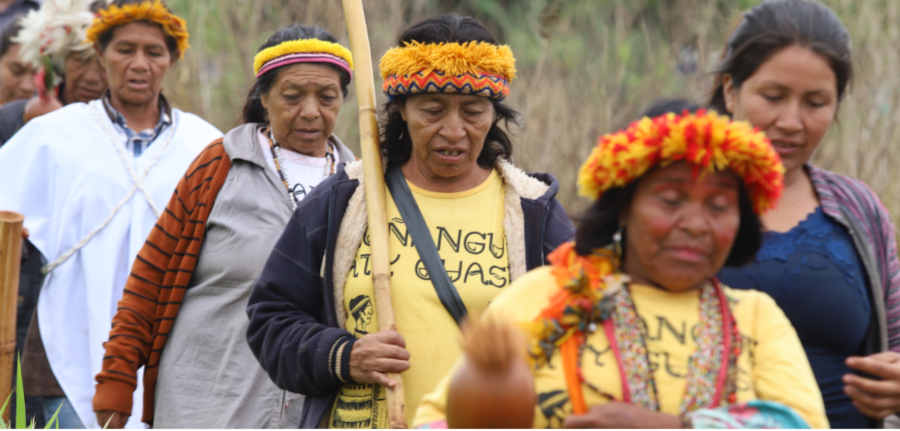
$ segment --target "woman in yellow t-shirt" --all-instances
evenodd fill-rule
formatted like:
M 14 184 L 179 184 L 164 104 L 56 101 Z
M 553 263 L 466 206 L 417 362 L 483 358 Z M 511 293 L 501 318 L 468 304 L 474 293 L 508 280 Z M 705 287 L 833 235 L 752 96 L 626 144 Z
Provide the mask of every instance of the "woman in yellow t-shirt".
M 449 371 L 459 354 L 458 325 L 466 313 L 480 313 L 513 280 L 546 263 L 547 254 L 574 235 L 574 227 L 555 197 L 559 186 L 551 175 L 525 173 L 509 161 L 513 146 L 504 126 L 518 115 L 503 102 L 515 73 L 515 60 L 509 46 L 499 44 L 490 32 L 474 18 L 450 15 L 425 20 L 404 30 L 395 46 L 382 56 L 380 67 L 388 100 L 383 109 L 381 145 L 387 163 L 387 209 L 391 295 L 396 329 L 379 327 L 374 288 L 361 163 L 349 163 L 315 188 L 298 207 L 270 257 L 248 302 L 248 343 L 275 383 L 286 390 L 306 394 L 301 427 L 384 428 L 390 426 L 385 391 L 401 383 L 406 408 L 404 419 L 408 424 L 422 397 Z
M 739 265 L 751 259 L 760 244 L 759 214 L 772 206 L 782 188 L 783 167 L 766 137 L 744 122 L 733 122 L 711 111 L 643 118 L 620 132 L 603 136 L 577 178 L 581 193 L 596 200 L 579 225 L 574 242 L 562 245 L 550 255 L 551 265 L 531 271 L 496 298 L 487 314 L 528 328 L 535 398 L 534 427 L 646 428 L 739 426 L 828 427 L 821 396 L 795 331 L 771 298 L 758 291 L 735 291 L 717 282 L 715 275 L 723 265 Z M 413 425 L 433 427 L 446 425 L 449 376 L 422 402 Z

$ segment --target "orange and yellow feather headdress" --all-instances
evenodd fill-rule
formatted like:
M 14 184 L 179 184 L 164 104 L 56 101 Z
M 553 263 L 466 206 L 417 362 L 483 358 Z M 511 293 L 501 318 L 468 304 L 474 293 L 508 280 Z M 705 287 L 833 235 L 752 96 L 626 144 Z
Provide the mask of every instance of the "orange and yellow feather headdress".
M 644 118 L 631 124 L 624 130 L 602 136 L 592 153 L 580 168 L 578 179 L 579 194 L 597 200 L 610 188 L 624 186 L 638 178 L 658 164 L 664 165 L 683 160 L 693 164 L 701 173 L 705 172 L 730 170 L 740 177 L 747 189 L 757 213 L 762 213 L 773 206 L 782 191 L 784 169 L 778 155 L 763 132 L 757 130 L 745 122 L 734 121 L 713 111 L 701 110 L 695 113 L 687 113 L 680 115 L 670 113 L 654 118 Z
M 497 45 L 485 42 L 445 43 L 422 43 L 413 41 L 387 51 L 381 59 L 379 64 L 383 81 L 383 91 L 390 97 L 429 93 L 469 94 L 487 97 L 496 100 L 503 100 L 509 94 L 509 84 L 516 76 L 515 59 L 508 45 Z
M 184 20 L 170 12 L 160 0 L 148 0 L 137 4 L 128 4 L 123 6 L 111 5 L 99 11 L 92 24 L 88 29 L 86 35 L 87 42 L 95 43 L 99 40 L 100 36 L 111 29 L 131 22 L 143 20 L 159 24 L 167 35 L 175 39 L 177 46 L 177 52 L 176 57 L 180 59 L 189 47 L 189 34 Z

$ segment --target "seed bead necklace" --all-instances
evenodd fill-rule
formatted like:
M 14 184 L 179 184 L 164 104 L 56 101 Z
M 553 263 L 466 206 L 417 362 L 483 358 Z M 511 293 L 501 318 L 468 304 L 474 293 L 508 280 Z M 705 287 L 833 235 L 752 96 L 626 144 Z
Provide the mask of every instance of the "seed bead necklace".
M 268 134 L 271 153 L 277 172 L 285 188 L 288 195 L 292 199 L 294 209 L 299 206 L 300 200 L 293 191 L 280 164 L 278 155 L 281 147 L 275 138 L 271 129 L 268 129 Z M 325 157 L 328 162 L 323 173 L 323 178 L 335 173 L 335 159 L 332 142 L 328 142 L 327 145 Z

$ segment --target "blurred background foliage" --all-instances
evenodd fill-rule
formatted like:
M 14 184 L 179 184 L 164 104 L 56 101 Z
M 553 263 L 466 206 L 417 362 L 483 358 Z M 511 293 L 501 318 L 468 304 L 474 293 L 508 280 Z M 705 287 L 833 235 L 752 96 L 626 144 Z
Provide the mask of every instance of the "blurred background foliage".
M 686 97 L 698 102 L 705 101 L 722 47 L 742 12 L 760 2 L 756 0 L 364 0 L 374 58 L 376 62 L 406 26 L 436 14 L 453 13 L 475 16 L 512 48 L 517 58 L 518 75 L 507 103 L 523 114 L 520 125 L 511 127 L 514 144 L 514 161 L 525 169 L 553 173 L 561 182 L 560 199 L 574 217 L 587 205 L 576 197 L 575 174 L 599 136 L 624 126 L 658 98 Z M 167 78 L 166 93 L 181 108 L 201 115 L 225 131 L 236 125 L 248 90 L 252 82 L 251 59 L 261 43 L 278 28 L 292 22 L 324 26 L 346 45 L 347 34 L 339 0 L 168 0 L 171 7 L 189 22 L 192 49 Z M 900 28 L 900 0 L 823 0 L 840 16 L 853 37 L 856 77 L 839 111 L 839 117 L 814 157 L 817 165 L 859 178 L 871 186 L 890 209 L 896 225 L 900 218 L 900 183 L 894 177 L 900 154 L 893 144 L 900 121 Z M 358 153 L 356 102 L 352 89 L 339 118 L 336 133 Z

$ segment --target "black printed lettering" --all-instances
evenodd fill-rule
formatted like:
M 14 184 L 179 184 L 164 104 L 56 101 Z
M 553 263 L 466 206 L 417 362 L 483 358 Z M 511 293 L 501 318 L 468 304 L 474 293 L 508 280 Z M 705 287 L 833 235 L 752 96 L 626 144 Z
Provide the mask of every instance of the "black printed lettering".
M 357 269 L 357 261 L 355 258 L 354 260 L 351 264 L 350 272 L 351 272 L 353 278 L 359 277 L 359 273 Z
M 407 228 L 405 224 L 402 219 L 397 218 L 393 218 L 388 225 L 390 233 L 405 247 L 409 244 L 411 245 L 410 236 Z M 402 233 L 398 225 L 402 225 Z
M 664 316 L 656 316 L 658 326 L 655 338 L 651 336 L 652 340 L 663 340 L 663 333 L 664 329 L 675 337 L 681 345 L 685 345 L 686 329 L 686 322 L 682 320 L 680 331 Z
M 488 233 L 489 241 L 489 248 L 493 256 L 498 259 L 502 258 L 505 254 L 505 237 L 500 239 L 500 245 L 498 246 L 494 244 L 495 237 L 493 233 Z
M 455 241 L 451 235 L 446 228 L 441 226 L 437 226 L 438 233 L 437 250 L 445 250 L 442 246 L 445 237 L 450 247 L 454 252 L 458 253 L 460 249 L 460 242 L 462 231 L 460 230 L 457 231 L 457 235 Z
M 508 283 L 508 268 L 492 265 L 489 269 L 489 273 L 494 280 L 488 280 L 488 284 L 495 287 L 500 288 L 505 287 Z
M 471 262 L 466 269 L 465 275 L 463 279 L 463 283 L 467 283 L 470 276 L 474 277 L 477 274 L 481 283 L 482 284 L 486 284 L 483 276 L 484 274 L 482 267 L 479 262 Z
M 599 367 L 605 367 L 605 362 L 601 360 L 601 357 L 611 351 L 608 345 L 605 349 L 599 350 L 594 346 L 590 344 L 585 344 L 585 351 L 591 354 L 593 357 L 594 364 Z
M 424 280 L 430 280 L 430 276 L 424 263 L 420 258 L 416 263 L 414 269 L 416 275 L 419 279 Z
M 364 275 L 369 276 L 371 275 L 370 258 L 370 254 L 362 253 L 361 252 L 360 257 L 364 263 L 363 265 L 364 271 L 363 270 Z
M 480 232 L 469 232 L 465 235 L 464 244 L 465 250 L 470 254 L 475 255 L 479 255 L 485 251 L 486 245 L 485 241 L 486 235 Z M 472 239 L 473 236 L 480 237 L 480 241 L 476 239 Z
M 449 279 L 454 283 L 458 282 L 461 276 L 463 263 L 460 259 L 456 264 L 455 270 L 448 267 L 446 263 L 444 264 Z

